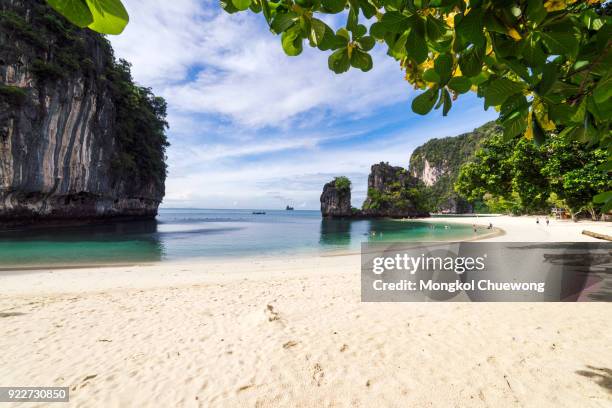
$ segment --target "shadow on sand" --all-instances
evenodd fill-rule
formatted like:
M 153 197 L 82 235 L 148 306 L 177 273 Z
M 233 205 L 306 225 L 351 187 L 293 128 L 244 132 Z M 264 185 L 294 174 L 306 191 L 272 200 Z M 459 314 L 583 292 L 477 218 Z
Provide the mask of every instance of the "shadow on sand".
M 608 393 L 612 393 L 612 369 L 606 368 L 601 368 L 588 365 L 588 370 L 580 370 L 576 371 L 577 374 L 591 379 L 606 390 Z

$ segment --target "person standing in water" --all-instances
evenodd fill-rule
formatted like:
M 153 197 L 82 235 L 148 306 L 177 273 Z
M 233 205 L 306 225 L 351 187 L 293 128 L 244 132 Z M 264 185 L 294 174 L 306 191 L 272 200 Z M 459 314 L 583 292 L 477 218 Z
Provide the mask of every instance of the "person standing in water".
M 549 223 L 550 221 L 548 217 L 546 217 L 546 225 L 549 226 Z

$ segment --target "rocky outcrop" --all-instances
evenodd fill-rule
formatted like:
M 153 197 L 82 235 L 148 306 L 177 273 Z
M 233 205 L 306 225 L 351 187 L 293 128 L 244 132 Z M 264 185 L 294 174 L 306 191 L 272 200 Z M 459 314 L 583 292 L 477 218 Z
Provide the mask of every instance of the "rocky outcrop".
M 391 166 L 387 163 L 382 162 L 372 166 L 370 174 L 368 178 L 368 188 L 367 197 L 363 205 L 362 215 L 368 217 L 412 218 L 417 217 L 428 217 L 429 213 L 425 209 L 420 192 L 421 188 L 419 179 L 414 177 L 404 168 L 397 166 Z
M 321 213 L 324 218 L 404 218 L 429 217 L 429 213 L 424 208 L 420 195 L 421 188 L 420 181 L 409 174 L 405 168 L 389 166 L 388 162 L 372 165 L 368 181 L 368 194 L 361 210 L 351 208 L 350 182 L 344 177 L 337 178 L 331 182 L 325 184 L 321 198 Z
M 472 160 L 482 140 L 502 130 L 492 121 L 470 132 L 454 137 L 449 137 L 438 139 L 432 139 L 415 149 L 411 156 L 409 168 L 411 175 L 422 181 L 425 186 L 434 211 L 446 213 L 471 213 L 473 209 L 470 203 L 454 191 L 454 186 L 462 165 Z
M 105 217 L 154 217 L 164 195 L 165 165 L 165 103 L 145 89 L 132 84 L 128 64 L 115 62 L 111 47 L 103 37 L 90 31 L 75 28 L 54 12 L 41 0 L 3 0 L 0 4 L 0 224 L 63 219 L 85 219 Z
M 322 216 L 325 218 L 344 218 L 352 216 L 351 199 L 351 193 L 350 186 L 342 185 L 337 178 L 332 181 L 325 184 L 323 191 L 320 198 Z

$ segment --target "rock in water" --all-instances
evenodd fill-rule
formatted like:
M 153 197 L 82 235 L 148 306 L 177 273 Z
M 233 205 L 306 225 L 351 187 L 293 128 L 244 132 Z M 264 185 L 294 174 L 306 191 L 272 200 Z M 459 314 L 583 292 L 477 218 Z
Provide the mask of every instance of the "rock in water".
M 348 217 L 352 216 L 350 182 L 348 188 L 338 177 L 332 181 L 325 184 L 320 200 L 321 204 L 321 213 L 324 218 L 335 217 Z
M 421 196 L 422 188 L 420 180 L 413 176 L 404 168 L 397 166 L 391 166 L 387 163 L 382 162 L 372 166 L 370 174 L 368 178 L 368 190 L 367 197 L 363 205 L 362 216 L 369 217 L 409 218 L 418 217 L 428 217 L 429 213 L 424 209 L 423 197 Z
M 91 31 L 76 28 L 48 7 L 43 0 L 1 0 L 0 5 L 0 225 L 18 222 L 115 217 L 154 217 L 164 195 L 166 135 L 166 103 L 146 89 L 133 85 L 128 63 L 115 60 L 111 46 L 105 38 Z

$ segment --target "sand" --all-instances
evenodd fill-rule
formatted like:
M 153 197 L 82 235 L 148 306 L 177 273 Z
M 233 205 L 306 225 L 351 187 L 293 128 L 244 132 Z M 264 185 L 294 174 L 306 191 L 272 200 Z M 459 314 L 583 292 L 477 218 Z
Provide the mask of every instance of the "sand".
M 0 385 L 29 386 L 70 386 L 70 406 L 199 407 L 323 407 L 610 407 L 612 400 L 612 305 L 608 303 L 395 303 L 375 304 L 359 303 L 359 255 L 348 254 L 335 256 L 302 256 L 295 258 L 258 258 L 217 261 L 207 260 L 123 267 L 34 271 L 0 275 Z M 497 217 L 492 222 L 506 233 L 489 239 L 513 241 L 528 240 L 569 241 L 594 239 L 579 234 L 588 223 L 553 222 L 548 232 L 527 218 Z M 487 225 L 487 218 L 447 220 Z M 589 225 L 603 233 L 610 230 L 606 224 Z

